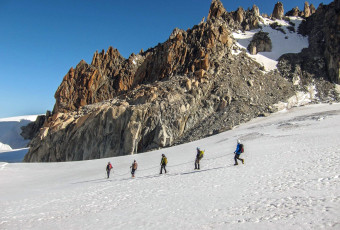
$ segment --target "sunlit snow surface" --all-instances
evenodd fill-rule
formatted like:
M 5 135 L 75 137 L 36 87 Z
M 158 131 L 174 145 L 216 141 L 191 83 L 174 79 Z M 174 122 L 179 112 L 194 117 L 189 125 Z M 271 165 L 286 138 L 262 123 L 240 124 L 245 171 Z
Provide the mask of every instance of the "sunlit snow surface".
M 298 27 L 302 21 L 302 19 L 297 17 L 290 17 L 290 21 L 295 24 L 295 32 L 288 31 L 288 27 L 291 26 L 288 21 L 280 20 L 276 20 L 274 21 L 266 18 L 262 18 L 264 23 L 260 23 L 263 29 L 258 29 L 244 32 L 240 31 L 233 33 L 233 37 L 236 39 L 238 47 L 241 48 L 247 49 L 247 48 L 255 33 L 261 31 L 269 33 L 272 43 L 272 52 L 260 52 L 255 55 L 251 55 L 247 50 L 247 55 L 252 58 L 265 67 L 265 70 L 269 71 L 276 69 L 277 61 L 280 56 L 287 53 L 299 53 L 304 48 L 308 48 L 308 37 L 305 37 L 297 33 Z M 269 24 L 277 22 L 286 33 L 286 35 L 280 31 L 271 28 Z M 233 54 L 238 54 L 238 51 Z
M 56 163 L 0 163 L 0 229 L 169 229 L 340 229 L 340 103 L 331 105 L 315 105 L 296 108 L 264 118 L 258 118 L 227 132 L 194 142 L 165 149 L 136 155 L 105 159 L 78 162 Z M 245 146 L 245 153 L 241 156 L 246 160 L 244 165 L 233 166 L 233 154 L 237 139 L 241 139 Z M 196 146 L 205 149 L 205 156 L 202 161 L 200 171 L 193 171 Z M 159 175 L 161 153 L 165 153 L 168 158 L 168 175 Z M 139 164 L 135 180 L 130 178 L 129 167 L 135 158 Z M 105 179 L 105 167 L 108 161 L 112 162 L 114 173 L 110 179 Z

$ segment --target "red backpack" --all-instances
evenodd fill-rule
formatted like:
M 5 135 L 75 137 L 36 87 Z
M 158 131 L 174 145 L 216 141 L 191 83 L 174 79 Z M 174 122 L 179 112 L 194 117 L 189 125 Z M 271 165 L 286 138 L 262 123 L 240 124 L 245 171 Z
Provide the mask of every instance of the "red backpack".
M 240 144 L 240 152 L 243 153 L 244 151 L 244 145 L 242 144 Z

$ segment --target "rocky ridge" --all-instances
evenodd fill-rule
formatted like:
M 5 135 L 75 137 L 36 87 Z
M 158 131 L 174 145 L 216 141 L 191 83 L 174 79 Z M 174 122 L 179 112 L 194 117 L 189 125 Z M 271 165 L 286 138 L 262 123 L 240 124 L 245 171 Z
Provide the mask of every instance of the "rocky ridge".
M 194 140 L 232 128 L 257 116 L 264 116 L 277 110 L 275 104 L 286 101 L 296 94 L 297 90 L 305 90 L 303 80 L 300 85 L 295 85 L 291 75 L 294 71 L 281 71 L 264 72 L 262 67 L 246 55 L 245 50 L 238 55 L 232 55 L 233 50 L 237 49 L 231 32 L 235 30 L 247 30 L 258 28 L 261 19 L 259 10 L 256 6 L 246 11 L 241 8 L 234 12 L 227 12 L 219 0 L 213 0 L 206 20 L 186 31 L 175 29 L 166 42 L 139 54 L 132 54 L 128 59 L 124 59 L 117 50 L 111 47 L 105 52 L 95 53 L 91 64 L 82 61 L 67 73 L 55 94 L 56 102 L 53 112 L 46 120 L 39 132 L 31 142 L 29 152 L 25 157 L 25 161 L 34 162 L 82 160 L 124 155 L 137 153 Z M 281 59 L 281 66 L 289 65 L 285 59 Z M 331 84 L 324 75 L 323 84 Z M 324 91 L 326 98 L 332 90 L 328 89 Z
M 320 80 L 316 83 L 324 85 L 320 89 L 320 95 L 327 95 L 329 91 L 334 90 L 334 86 L 329 82 L 340 84 L 340 54 L 340 36 L 338 31 L 340 31 L 340 0 L 336 0 L 328 5 L 320 5 L 316 12 L 309 17 L 300 25 L 299 32 L 304 35 L 308 36 L 309 43 L 309 47 L 303 50 L 298 54 L 287 54 L 282 56 L 279 61 L 278 67 L 282 75 L 290 79 L 295 79 L 295 81 L 299 81 L 301 86 L 315 82 L 315 78 Z
M 316 12 L 315 6 L 312 4 L 308 5 L 310 4 L 307 2 L 305 2 L 304 6 L 304 10 L 302 11 L 300 11 L 298 7 L 296 7 L 289 11 L 284 15 L 288 16 L 303 17 L 307 18 L 308 17 L 309 17 Z

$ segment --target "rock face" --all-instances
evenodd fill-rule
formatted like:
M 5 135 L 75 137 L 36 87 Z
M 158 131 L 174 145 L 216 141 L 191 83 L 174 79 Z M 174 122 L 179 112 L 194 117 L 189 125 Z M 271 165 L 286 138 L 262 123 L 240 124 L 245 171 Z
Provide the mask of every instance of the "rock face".
M 310 4 L 306 1 L 304 5 L 304 10 L 302 11 L 300 11 L 298 7 L 296 7 L 286 13 L 286 16 L 293 16 L 297 17 L 297 16 L 301 17 L 305 17 L 305 18 L 309 17 L 316 12 L 316 10 L 313 4 Z
M 314 5 L 312 3 L 310 6 L 310 13 L 311 15 L 315 13 L 316 11 L 316 9 Z
M 283 4 L 281 2 L 277 2 L 274 7 L 274 9 L 272 13 L 272 17 L 278 19 L 282 19 L 284 16 L 284 11 Z
M 90 105 L 83 106 L 77 111 L 65 113 L 57 113 L 49 118 L 48 126 L 44 126 L 37 137 L 32 140 L 30 150 L 24 161 L 34 162 L 83 160 L 132 154 L 195 140 L 216 133 L 227 130 L 254 117 L 272 112 L 271 106 L 279 101 L 284 101 L 290 96 L 295 95 L 291 84 L 275 73 L 263 74 L 260 65 L 248 58 L 244 53 L 230 59 L 226 53 L 214 68 L 214 72 L 219 73 L 214 77 L 207 72 L 207 76 L 200 79 L 188 76 L 174 76 L 169 80 L 141 86 L 113 99 Z M 244 68 L 239 67 L 244 64 Z M 277 92 L 277 88 L 282 89 Z
M 255 5 L 253 5 L 252 9 L 246 11 L 241 7 L 235 12 L 231 12 L 226 18 L 225 16 L 225 20 L 230 22 L 229 25 L 231 27 L 235 30 L 236 29 L 246 30 L 250 30 L 259 28 L 259 16 L 260 18 L 259 8 Z M 236 27 L 232 25 L 232 21 L 230 18 L 232 14 L 234 20 L 236 23 Z M 241 25 L 241 28 L 238 26 L 237 25 Z
M 304 7 L 304 15 L 305 17 L 309 17 L 311 14 L 311 12 L 310 7 L 308 2 L 305 2 Z
M 253 55 L 257 54 L 259 52 L 270 52 L 272 49 L 272 43 L 270 38 L 266 32 L 259 31 L 254 35 L 252 40 L 248 46 L 248 51 Z
M 21 127 L 22 132 L 19 134 L 26 139 L 33 139 L 40 131 L 40 130 L 43 126 L 45 122 L 47 117 L 48 117 L 48 114 L 45 115 L 47 116 L 42 115 L 38 116 L 35 122 L 32 122 L 30 123 L 26 126 Z
M 175 29 L 169 38 L 166 42 L 137 55 L 132 54 L 128 59 L 124 59 L 117 50 L 110 47 L 105 53 L 104 49 L 101 53 L 95 52 L 91 65 L 82 60 L 75 69 L 71 68 L 69 72 L 64 77 L 63 81 L 55 93 L 56 103 L 52 113 L 73 111 L 78 109 L 82 106 L 99 102 L 118 96 L 139 85 L 165 79 L 172 75 L 193 73 L 198 77 L 203 77 L 205 72 L 209 71 L 211 60 L 211 53 L 215 53 L 219 49 L 223 49 L 224 45 L 228 50 L 232 46 L 233 40 L 231 34 L 231 29 L 253 29 L 258 27 L 259 19 L 259 10 L 255 5 L 251 10 L 239 12 L 241 16 L 237 19 L 235 12 L 227 13 L 222 4 L 219 0 L 213 0 L 210 8 L 207 22 L 201 23 L 193 28 L 186 31 Z
M 306 79 L 321 78 L 339 84 L 340 80 L 339 72 L 340 66 L 340 34 L 336 31 L 340 31 L 339 0 L 337 0 L 328 5 L 321 5 L 316 12 L 309 17 L 300 25 L 299 32 L 304 35 L 308 35 L 309 43 L 309 47 L 303 50 L 300 54 L 290 55 L 284 55 L 281 59 L 281 63 L 279 63 L 279 70 L 286 76 L 301 75 Z M 295 75 L 291 73 L 295 71 Z
M 222 2 L 221 4 L 220 0 L 212 0 L 211 7 L 210 5 L 209 13 L 207 19 L 208 20 L 215 18 L 219 18 L 223 15 L 227 13 L 226 12 L 225 7 L 224 9 Z
M 296 7 L 286 13 L 285 15 L 288 16 L 292 16 L 296 17 L 300 16 L 300 11 L 298 7 Z
M 104 49 L 101 53 L 95 52 L 91 65 L 82 60 L 76 67 L 75 69 L 71 68 L 64 78 L 61 84 L 55 94 L 56 103 L 54 108 L 53 113 L 70 111 L 78 109 L 82 106 L 89 104 L 96 103 L 113 97 L 131 88 L 133 84 L 133 75 L 144 58 L 139 55 L 131 55 L 128 59 L 124 59 L 117 50 L 110 47 L 105 53 Z
M 174 30 L 167 41 L 137 55 L 133 54 L 127 59 L 123 58 L 116 49 L 110 48 L 106 51 L 94 54 L 91 64 L 82 61 L 67 73 L 55 94 L 56 102 L 53 112 L 46 117 L 42 127 L 30 143 L 30 149 L 24 160 L 30 162 L 65 161 L 92 159 L 133 154 L 195 140 L 224 131 L 253 118 L 276 111 L 274 104 L 294 96 L 298 87 L 290 77 L 295 73 L 290 62 L 281 59 L 281 65 L 291 69 L 287 72 L 281 71 L 264 72 L 261 65 L 250 59 L 244 51 L 237 55 L 232 55 L 232 50 L 236 48 L 232 34 L 232 30 L 244 30 L 258 28 L 260 14 L 256 6 L 245 11 L 241 8 L 234 12 L 227 12 L 219 0 L 212 0 L 206 23 L 203 19 L 200 24 L 186 31 L 178 29 Z M 267 50 L 269 42 L 259 33 L 259 44 L 255 45 L 257 52 Z M 294 56 L 295 60 L 301 60 Z

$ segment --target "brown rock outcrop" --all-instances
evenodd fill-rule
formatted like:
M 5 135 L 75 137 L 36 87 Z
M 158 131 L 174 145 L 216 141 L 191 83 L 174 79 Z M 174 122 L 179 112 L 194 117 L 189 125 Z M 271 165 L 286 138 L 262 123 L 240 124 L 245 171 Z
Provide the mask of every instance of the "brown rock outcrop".
M 270 105 L 293 95 L 293 91 L 290 83 L 278 75 L 274 77 L 272 74 L 263 74 L 258 64 L 249 58 L 243 53 L 229 60 L 226 53 L 215 68 L 218 75 L 207 80 L 199 80 L 191 79 L 186 76 L 174 76 L 171 80 L 159 81 L 153 84 L 142 85 L 110 100 L 84 106 L 76 111 L 64 113 L 57 113 L 49 119 L 49 124 L 40 130 L 39 134 L 31 141 L 29 153 L 25 157 L 25 161 L 34 162 L 83 160 L 132 154 L 190 141 L 209 135 L 211 130 L 224 130 L 246 121 L 260 114 L 267 112 Z M 205 70 L 200 69 L 197 73 L 204 75 Z M 240 69 L 241 62 L 246 68 Z M 283 90 L 276 93 L 277 87 Z M 268 98 L 267 94 L 274 95 Z M 251 100 L 253 105 L 248 105 Z
M 259 52 L 271 52 L 272 48 L 272 43 L 270 38 L 266 32 L 259 31 L 254 35 L 252 40 L 248 46 L 247 48 L 249 52 L 253 55 L 257 54 Z
M 47 115 L 41 115 L 37 117 L 35 122 L 32 122 L 30 123 L 26 126 L 21 127 L 22 132 L 19 134 L 26 139 L 32 139 L 38 134 L 40 130 L 43 126 L 46 120 L 47 118 L 48 120 L 48 113 L 45 114 Z
M 296 7 L 286 13 L 286 16 L 293 16 L 297 17 L 298 16 L 307 18 L 308 17 L 309 17 L 316 12 L 316 10 L 313 4 L 310 4 L 306 1 L 304 4 L 304 10 L 302 11 L 300 11 L 298 7 Z
M 209 13 L 207 19 L 208 20 L 215 18 L 219 18 L 220 17 L 224 14 L 226 13 L 226 11 L 224 7 L 223 6 L 223 5 L 220 0 L 212 0 L 211 7 L 210 5 Z
M 316 11 L 316 9 L 314 5 L 312 3 L 309 8 L 310 8 L 310 11 L 311 15 L 315 13 Z
M 260 16 L 260 12 L 258 7 L 254 4 L 252 8 L 252 12 L 253 12 L 255 17 L 259 17 Z
M 131 57 L 126 60 L 119 54 L 118 50 L 109 47 L 106 54 L 104 50 L 100 53 L 96 52 L 93 57 L 91 65 L 88 64 L 83 60 L 77 65 L 75 69 L 71 68 L 64 78 L 61 84 L 58 88 L 55 94 L 56 103 L 53 112 L 64 112 L 76 110 L 85 105 L 95 103 L 112 98 L 113 97 L 123 91 L 130 89 L 132 86 L 132 76 L 138 65 L 131 62 Z
M 140 84 L 150 83 L 167 78 L 173 75 L 180 74 L 190 74 L 197 76 L 197 72 L 208 71 L 212 63 L 211 54 L 216 52 L 217 47 L 224 52 L 228 52 L 232 45 L 233 41 L 230 30 L 221 17 L 225 12 L 222 3 L 218 0 L 214 0 L 211 5 L 209 19 L 214 18 L 214 21 L 203 22 L 196 26 L 192 29 L 187 31 L 175 29 L 166 42 L 137 55 L 131 55 L 128 59 L 124 59 L 117 50 L 110 47 L 105 53 L 104 49 L 101 53 L 95 52 L 90 66 L 84 60 L 78 64 L 75 69 L 71 68 L 64 78 L 61 84 L 55 94 L 56 102 L 53 112 L 64 112 L 77 110 L 82 106 L 108 100 L 120 95 L 131 89 L 135 88 Z
M 244 20 L 244 16 L 245 12 L 243 8 L 241 7 L 239 7 L 236 12 L 236 20 L 237 22 L 242 23 Z
M 300 15 L 300 11 L 298 7 L 296 5 L 296 7 L 289 11 L 284 15 L 288 16 L 292 16 L 296 17 Z
M 304 12 L 303 10 L 304 14 L 304 17 L 309 17 L 311 14 L 311 12 L 309 4 L 307 1 L 304 3 Z
M 284 11 L 283 4 L 281 2 L 277 2 L 274 7 L 272 14 L 272 17 L 278 19 L 282 19 L 284 15 Z

